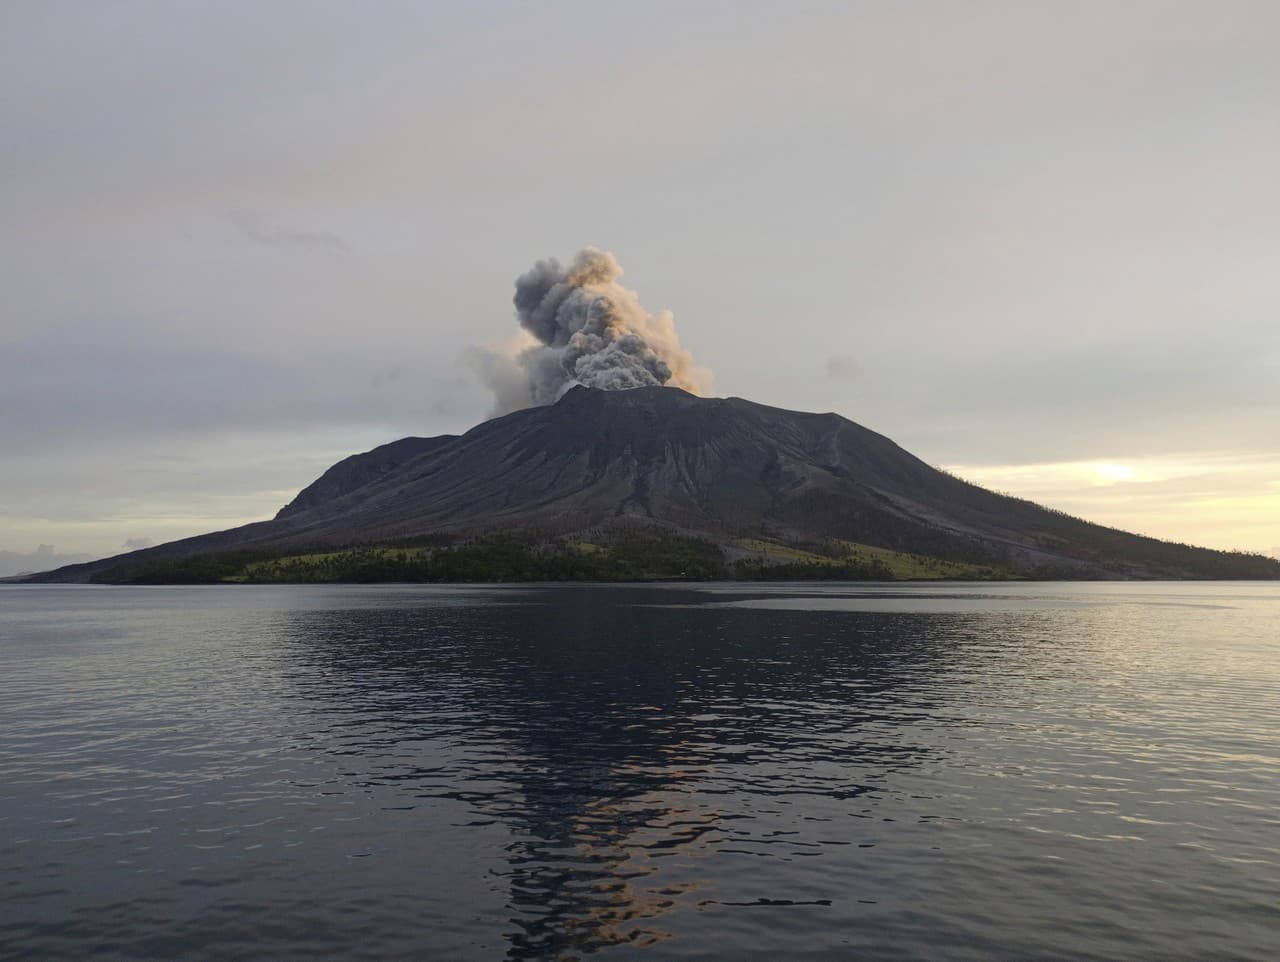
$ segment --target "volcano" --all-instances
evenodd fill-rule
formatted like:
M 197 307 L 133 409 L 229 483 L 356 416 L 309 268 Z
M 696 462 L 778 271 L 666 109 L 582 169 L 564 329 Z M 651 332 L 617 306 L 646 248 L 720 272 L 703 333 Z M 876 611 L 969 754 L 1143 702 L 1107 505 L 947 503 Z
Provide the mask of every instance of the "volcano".
M 932 467 L 885 437 L 835 414 L 797 413 L 736 398 L 703 398 L 667 386 L 608 391 L 578 386 L 549 406 L 530 408 L 482 423 L 463 435 L 404 439 L 346 458 L 304 489 L 272 519 L 37 576 L 42 581 L 87 581 L 122 565 L 235 551 L 314 551 L 363 545 L 406 544 L 425 537 L 474 537 L 496 532 L 535 532 L 541 537 L 568 536 L 575 532 L 654 528 L 711 541 L 735 552 L 764 539 L 771 544 L 849 543 L 936 559 L 992 565 L 1014 576 L 1102 578 L 1280 578 L 1280 561 L 1175 544 L 1100 526 L 1025 501 L 992 492 Z

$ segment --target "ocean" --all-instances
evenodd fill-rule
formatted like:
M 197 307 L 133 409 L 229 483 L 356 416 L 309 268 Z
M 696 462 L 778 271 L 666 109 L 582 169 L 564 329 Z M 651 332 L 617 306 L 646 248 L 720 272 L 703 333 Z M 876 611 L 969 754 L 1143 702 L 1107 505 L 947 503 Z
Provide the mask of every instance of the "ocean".
M 1280 585 L 1267 583 L 950 583 L 940 584 L 150 587 L 0 586 L 0 959 L 724 959 L 728 960 L 961 959 L 1272 959 L 1280 956 Z

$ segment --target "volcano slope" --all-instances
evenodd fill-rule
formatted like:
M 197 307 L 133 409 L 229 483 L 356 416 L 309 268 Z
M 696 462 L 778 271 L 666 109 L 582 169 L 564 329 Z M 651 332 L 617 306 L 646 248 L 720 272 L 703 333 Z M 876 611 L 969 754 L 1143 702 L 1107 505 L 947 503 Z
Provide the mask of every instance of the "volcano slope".
M 1280 578 L 1280 561 L 1174 544 L 1088 523 L 1031 503 L 992 492 L 932 468 L 888 439 L 837 415 L 793 412 L 734 398 L 701 398 L 667 386 L 610 392 L 576 386 L 553 405 L 528 409 L 482 423 L 461 436 L 407 438 L 343 460 L 310 485 L 272 519 L 37 576 L 52 581 L 108 580 L 112 569 L 160 560 L 237 551 L 314 551 L 362 545 L 411 544 L 417 539 L 523 532 L 548 537 L 649 526 L 706 539 L 731 549 L 761 538 L 775 544 L 852 543 L 954 561 L 992 565 L 1018 576 L 1102 578 Z

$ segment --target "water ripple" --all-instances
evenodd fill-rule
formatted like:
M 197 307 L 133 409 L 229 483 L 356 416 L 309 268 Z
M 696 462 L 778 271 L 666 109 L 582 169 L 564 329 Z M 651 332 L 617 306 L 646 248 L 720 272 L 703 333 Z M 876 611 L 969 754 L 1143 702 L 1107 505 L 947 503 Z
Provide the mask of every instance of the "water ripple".
M 817 959 L 874 958 L 1271 959 L 1280 919 L 1280 592 L 1266 585 L 720 586 L 713 587 L 92 589 L 0 587 L 0 959 L 107 957 L 563 959 L 586 957 Z

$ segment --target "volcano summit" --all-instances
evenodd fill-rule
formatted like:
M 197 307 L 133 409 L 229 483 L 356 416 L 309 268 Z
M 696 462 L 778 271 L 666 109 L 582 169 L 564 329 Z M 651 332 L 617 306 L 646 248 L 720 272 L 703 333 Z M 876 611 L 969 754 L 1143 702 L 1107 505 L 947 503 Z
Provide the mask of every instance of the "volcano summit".
M 849 559 L 879 559 L 879 567 L 855 569 L 876 576 L 917 576 L 927 570 L 949 576 L 1116 578 L 1280 578 L 1280 561 L 1170 543 L 1088 523 L 1029 502 L 991 492 L 931 467 L 887 438 L 835 414 L 797 413 L 736 398 L 702 398 L 669 386 L 613 391 L 576 386 L 549 405 L 524 409 L 483 423 L 462 435 L 405 439 L 341 460 L 268 520 L 40 575 L 39 580 L 176 580 L 251 580 L 282 575 L 273 559 L 395 553 L 408 568 L 381 565 L 379 580 L 539 578 L 540 568 L 438 567 L 449 554 L 499 540 L 519 543 L 530 557 L 593 556 L 599 563 L 619 540 L 647 536 L 702 545 L 700 577 L 758 575 L 847 576 Z M 687 564 L 620 566 L 627 576 L 690 576 Z M 565 567 L 558 560 L 554 577 L 609 577 L 609 566 Z M 201 578 L 183 559 L 232 558 Z M 924 565 L 917 574 L 894 565 L 905 557 Z

